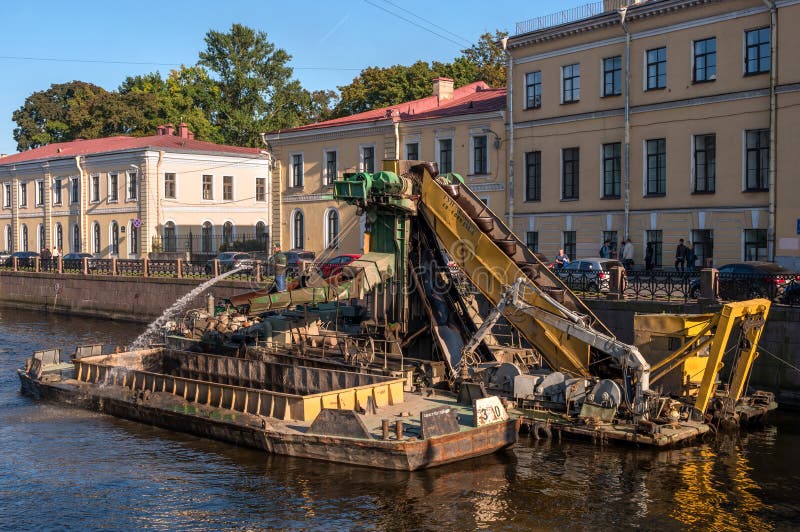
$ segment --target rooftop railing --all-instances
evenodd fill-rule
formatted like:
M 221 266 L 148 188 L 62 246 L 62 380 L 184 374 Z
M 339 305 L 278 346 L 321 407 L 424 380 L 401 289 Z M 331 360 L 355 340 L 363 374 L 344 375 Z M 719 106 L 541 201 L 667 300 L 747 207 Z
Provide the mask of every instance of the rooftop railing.
M 607 12 L 617 10 L 630 3 L 634 3 L 633 0 L 602 0 L 579 6 L 569 9 L 516 23 L 516 35 L 527 33 L 561 25 L 585 19 Z

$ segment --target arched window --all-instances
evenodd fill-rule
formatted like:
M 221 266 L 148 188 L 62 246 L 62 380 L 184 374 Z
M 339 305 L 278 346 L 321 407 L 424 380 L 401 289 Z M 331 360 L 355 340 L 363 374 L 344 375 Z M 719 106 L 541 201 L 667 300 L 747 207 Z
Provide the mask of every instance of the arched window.
M 163 230 L 163 244 L 165 252 L 177 252 L 177 242 L 176 227 L 174 223 L 170 221 L 165 224 Z
M 212 253 L 213 251 L 212 234 L 213 236 L 213 225 L 209 222 L 204 222 L 202 226 L 201 232 L 202 250 L 203 253 Z
M 45 228 L 43 224 L 39 224 L 38 229 L 38 236 L 37 249 L 41 251 L 45 249 L 46 245 L 46 241 Z
M 117 221 L 112 221 L 110 228 L 110 253 L 113 255 L 119 255 L 119 227 Z
M 81 252 L 81 239 L 80 226 L 77 224 L 73 225 L 72 238 L 72 252 Z
M 12 232 L 12 229 L 10 225 L 6 225 L 5 234 L 5 247 L 4 249 L 10 252 L 14 251 Z
M 138 254 L 139 246 L 139 228 L 132 222 L 129 227 L 129 233 L 128 237 L 129 247 L 129 251 L 128 249 L 129 256 L 134 256 Z
M 96 254 L 100 254 L 102 249 L 101 244 L 101 231 L 99 223 L 94 222 L 92 229 L 92 252 Z
M 268 235 L 266 228 L 266 224 L 262 221 L 258 221 L 255 226 L 255 238 L 259 243 L 260 249 L 265 250 L 267 249 L 267 245 Z
M 228 221 L 224 223 L 223 228 L 223 242 L 226 244 L 230 244 L 233 240 L 233 236 L 234 228 L 233 223 Z
M 304 217 L 302 211 L 298 210 L 293 214 L 292 223 L 292 233 L 293 237 L 292 240 L 293 248 L 302 249 L 304 245 Z
M 59 250 L 63 249 L 63 231 L 62 226 L 59 222 L 55 225 L 54 238 L 54 244 Z
M 325 230 L 324 239 L 325 247 L 330 248 L 339 248 L 339 212 L 334 208 L 330 208 L 326 213 L 324 223 Z
M 28 244 L 28 231 L 27 226 L 23 224 L 21 227 L 21 250 L 24 251 L 29 251 Z

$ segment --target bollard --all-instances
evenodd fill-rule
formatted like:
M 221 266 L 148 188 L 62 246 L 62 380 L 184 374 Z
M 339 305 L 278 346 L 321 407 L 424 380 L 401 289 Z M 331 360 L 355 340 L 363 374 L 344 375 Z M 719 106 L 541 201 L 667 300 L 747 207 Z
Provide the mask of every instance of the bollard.
M 83 256 L 82 261 L 82 271 L 83 275 L 88 275 L 88 258 Z
M 63 257 L 59 255 L 57 258 L 57 263 L 58 273 L 61 274 L 63 273 Z
M 149 277 L 149 260 L 147 257 L 143 258 L 143 266 L 142 264 L 143 272 L 143 277 Z
M 403 438 L 404 425 L 402 420 L 396 420 L 395 423 L 395 432 L 397 440 L 402 440 Z
M 182 259 L 178 258 L 180 259 L 176 259 L 176 272 L 177 278 L 182 278 L 183 276 L 183 263 Z
M 698 300 L 701 302 L 710 303 L 716 302 L 719 292 L 719 271 L 714 268 L 705 268 L 701 270 L 700 277 L 700 292 Z
M 34 264 L 35 272 L 40 272 L 40 257 L 34 257 Z
M 389 438 L 389 432 L 390 420 L 386 419 L 382 419 L 382 439 L 384 440 L 388 440 Z
M 111 275 L 114 276 L 118 275 L 117 263 L 117 259 L 116 257 L 112 257 L 111 262 Z
M 18 271 L 18 257 L 13 257 L 12 261 L 13 269 L 14 272 Z

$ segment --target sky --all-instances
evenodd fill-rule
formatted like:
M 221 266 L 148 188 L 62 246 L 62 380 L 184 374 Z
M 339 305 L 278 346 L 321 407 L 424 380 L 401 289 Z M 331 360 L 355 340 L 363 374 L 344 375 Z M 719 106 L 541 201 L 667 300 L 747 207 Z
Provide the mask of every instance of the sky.
M 584 4 L 590 0 L 547 1 L 543 0 L 443 0 L 436 2 L 420 0 L 290 0 L 164 1 L 142 0 L 118 2 L 88 0 L 17 2 L 6 0 L 0 3 L 0 122 L 0 154 L 17 152 L 12 115 L 33 92 L 45 90 L 53 84 L 82 80 L 115 91 L 127 76 L 159 71 L 164 75 L 181 64 L 194 65 L 204 47 L 204 36 L 208 30 L 227 31 L 233 23 L 241 23 L 267 33 L 269 41 L 290 53 L 295 76 L 307 90 L 332 89 L 349 83 L 364 68 L 372 66 L 409 65 L 416 61 L 450 61 L 487 31 L 504 30 L 514 35 L 515 23 Z

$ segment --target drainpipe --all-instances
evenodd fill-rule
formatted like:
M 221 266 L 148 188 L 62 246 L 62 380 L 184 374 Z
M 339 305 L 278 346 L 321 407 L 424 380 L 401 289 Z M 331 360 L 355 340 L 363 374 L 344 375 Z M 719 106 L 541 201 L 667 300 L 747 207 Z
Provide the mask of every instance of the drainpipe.
M 776 228 L 776 178 L 777 170 L 776 166 L 777 146 L 777 129 L 776 125 L 777 117 L 776 85 L 777 79 L 777 8 L 775 0 L 764 0 L 765 4 L 769 7 L 771 16 L 770 34 L 771 56 L 770 81 L 770 134 L 769 157 L 769 215 L 767 240 L 768 238 L 768 255 L 770 261 L 774 261 L 776 252 L 775 238 Z
M 630 51 L 631 35 L 626 20 L 627 6 L 620 9 L 621 21 L 621 25 L 626 36 L 625 47 L 625 89 L 624 112 L 624 182 L 624 231 L 625 239 L 629 239 L 630 217 L 630 109 Z
M 513 109 L 513 88 L 514 84 L 513 75 L 513 57 L 507 49 L 508 37 L 504 37 L 501 41 L 502 47 L 508 58 L 507 76 L 508 106 L 509 125 L 508 170 L 508 226 L 513 232 L 514 228 L 513 222 L 514 212 L 514 132 Z
M 399 121 L 394 121 L 394 136 L 395 142 L 394 159 L 398 161 L 401 157 L 400 144 L 399 125 Z
M 76 156 L 75 159 L 77 168 L 79 172 L 79 187 L 80 192 L 79 199 L 79 207 L 78 224 L 80 232 L 80 246 L 81 246 L 80 250 L 72 250 L 77 251 L 88 252 L 89 247 L 87 237 L 88 230 L 87 225 L 87 208 L 84 200 L 85 194 L 85 190 L 88 184 L 85 179 L 85 170 L 83 166 L 82 156 Z M 72 238 L 71 233 L 69 238 Z M 72 185 L 70 182 L 70 188 Z

